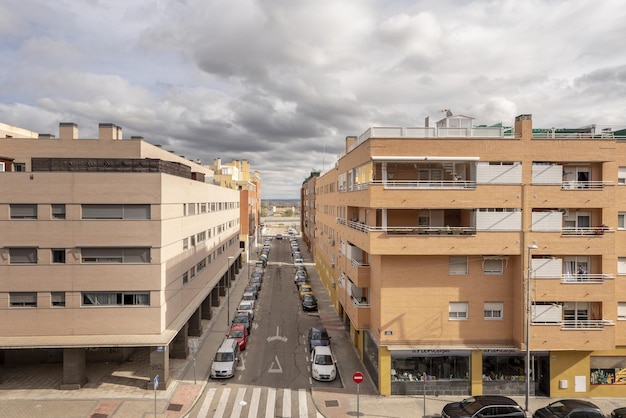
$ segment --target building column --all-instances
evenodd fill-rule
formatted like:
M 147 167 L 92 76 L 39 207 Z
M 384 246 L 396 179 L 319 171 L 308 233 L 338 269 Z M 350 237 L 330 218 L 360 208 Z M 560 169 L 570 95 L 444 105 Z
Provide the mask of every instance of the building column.
M 86 352 L 84 348 L 63 348 L 63 377 L 60 389 L 65 390 L 76 390 L 81 388 L 88 380 L 86 373 Z
M 219 301 L 220 293 L 221 283 L 217 283 L 219 284 L 214 288 L 212 290 L 210 293 L 211 306 L 218 307 L 219 305 Z
M 171 350 L 171 358 L 186 359 L 188 356 L 188 342 L 189 322 L 184 325 L 170 344 Z
M 211 320 L 212 316 L 212 296 L 213 292 L 211 292 L 203 301 L 201 305 L 201 319 Z
M 379 348 L 379 358 L 378 379 L 378 383 L 379 391 L 380 395 L 387 396 L 391 395 L 391 353 L 386 346 L 381 345 Z
M 148 381 L 146 390 L 154 390 L 154 384 L 155 378 L 158 374 L 158 385 L 157 390 L 166 390 L 169 382 L 169 354 L 168 346 L 159 346 L 155 347 L 151 347 L 150 358 L 149 383 Z
M 228 269 L 227 271 L 221 278 L 218 285 L 219 292 L 219 296 L 226 296 L 226 291 L 227 279 Z
M 188 322 L 188 335 L 196 337 L 202 335 L 202 312 L 201 314 L 202 309 L 200 306 L 191 316 Z
M 471 352 L 470 362 L 471 378 L 471 390 L 470 394 L 473 396 L 482 395 L 483 393 L 483 383 L 482 376 L 483 372 L 482 355 L 483 354 L 482 350 L 476 350 Z

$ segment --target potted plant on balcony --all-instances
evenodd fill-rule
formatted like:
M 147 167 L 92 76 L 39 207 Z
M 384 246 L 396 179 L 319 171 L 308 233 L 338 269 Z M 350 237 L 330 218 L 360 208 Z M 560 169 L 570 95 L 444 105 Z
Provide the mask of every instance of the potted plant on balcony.
M 598 235 L 604 235 L 605 231 L 609 229 L 608 228 L 606 225 L 602 224 L 595 229 L 595 234 Z

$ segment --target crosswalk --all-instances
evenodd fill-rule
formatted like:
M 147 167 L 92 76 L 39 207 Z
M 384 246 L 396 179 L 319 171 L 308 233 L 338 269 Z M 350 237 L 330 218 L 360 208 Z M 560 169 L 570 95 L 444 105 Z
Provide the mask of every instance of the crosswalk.
M 244 418 L 269 417 L 296 418 L 324 418 L 317 411 L 307 389 L 281 389 L 262 387 L 207 387 L 197 418 L 209 417 L 216 418 Z

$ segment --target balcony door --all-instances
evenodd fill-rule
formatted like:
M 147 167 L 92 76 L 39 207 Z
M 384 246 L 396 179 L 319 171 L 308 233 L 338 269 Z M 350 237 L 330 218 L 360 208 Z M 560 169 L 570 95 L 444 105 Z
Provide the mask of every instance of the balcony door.
M 569 189 L 582 188 L 589 188 L 589 183 L 591 179 L 591 172 L 590 167 L 586 166 L 579 167 L 577 166 L 565 166 L 563 173 L 563 179 L 564 187 Z
M 579 230 L 588 230 L 591 226 L 591 213 L 589 212 L 570 211 L 570 213 L 564 217 L 564 227 L 566 231 L 570 231 L 575 232 Z

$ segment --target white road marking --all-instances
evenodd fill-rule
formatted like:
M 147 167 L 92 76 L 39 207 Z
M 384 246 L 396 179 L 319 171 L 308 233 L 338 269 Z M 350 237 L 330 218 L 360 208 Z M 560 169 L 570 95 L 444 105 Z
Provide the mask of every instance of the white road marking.
M 284 389 L 283 400 L 282 414 L 282 418 L 290 418 L 291 416 L 291 389 Z
M 203 402 L 198 414 L 198 417 L 204 418 L 209 416 L 209 411 L 210 405 L 214 396 L 216 392 L 216 388 L 212 388 L 207 391 L 204 402 Z
M 261 390 L 261 388 L 254 388 L 252 394 L 252 398 L 251 398 L 249 411 L 248 418 L 256 418 L 258 415 L 258 408 L 260 400 Z
M 269 388 L 268 391 L 267 401 L 266 408 L 266 415 L 265 413 L 266 418 L 274 418 L 275 410 L 276 393 L 276 389 L 274 388 Z

